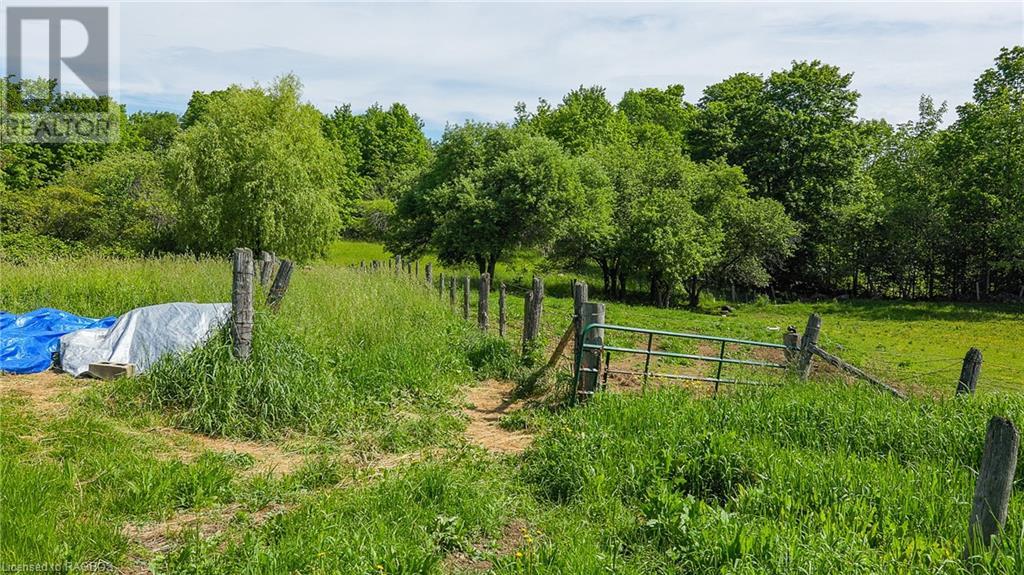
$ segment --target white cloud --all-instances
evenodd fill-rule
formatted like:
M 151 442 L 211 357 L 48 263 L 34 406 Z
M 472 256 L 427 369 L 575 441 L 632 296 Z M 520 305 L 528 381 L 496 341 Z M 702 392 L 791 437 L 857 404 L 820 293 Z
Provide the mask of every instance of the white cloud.
M 628 88 L 684 83 L 689 99 L 696 100 L 704 86 L 739 71 L 762 73 L 787 67 L 792 60 L 817 58 L 854 73 L 854 87 L 861 92 L 860 115 L 903 121 L 915 116 L 918 97 L 925 92 L 954 106 L 970 98 L 972 81 L 991 64 L 1000 47 L 1024 43 L 1024 18 L 1021 3 L 979 4 L 766 4 L 330 4 L 242 3 L 218 4 L 178 3 L 126 3 L 121 6 L 121 95 L 132 107 L 183 110 L 191 91 L 217 89 L 232 83 L 268 82 L 275 76 L 294 70 L 305 81 L 307 99 L 326 110 L 347 101 L 359 110 L 375 102 L 402 101 L 424 118 L 433 134 L 446 123 L 466 118 L 509 119 L 515 101 L 557 100 L 568 90 L 583 83 L 604 85 L 614 101 Z

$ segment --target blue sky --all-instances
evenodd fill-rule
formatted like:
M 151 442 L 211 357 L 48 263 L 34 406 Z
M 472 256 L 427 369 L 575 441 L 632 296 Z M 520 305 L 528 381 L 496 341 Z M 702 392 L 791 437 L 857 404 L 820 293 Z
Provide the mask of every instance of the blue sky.
M 704 87 L 738 71 L 765 73 L 787 67 L 792 60 L 820 59 L 854 73 L 854 86 L 861 94 L 859 115 L 899 122 L 914 118 L 921 93 L 956 106 L 970 98 L 972 83 L 1004 46 L 1024 43 L 1024 3 L 638 3 L 504 4 L 482 3 L 408 4 L 325 3 L 175 3 L 125 2 L 119 8 L 120 99 L 132 109 L 183 111 L 192 89 L 214 90 L 232 84 L 267 83 L 280 74 L 294 72 L 303 80 L 306 98 L 325 112 L 345 102 L 360 110 L 375 102 L 402 101 L 424 120 L 428 134 L 437 137 L 447 121 L 509 119 L 518 100 L 534 105 L 540 96 L 554 102 L 577 85 L 602 84 L 615 102 L 625 89 L 683 83 L 690 101 L 696 101 Z

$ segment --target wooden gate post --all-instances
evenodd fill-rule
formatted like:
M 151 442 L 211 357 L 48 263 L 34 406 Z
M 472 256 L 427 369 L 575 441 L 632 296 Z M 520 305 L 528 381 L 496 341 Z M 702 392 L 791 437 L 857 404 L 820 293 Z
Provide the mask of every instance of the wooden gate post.
M 963 361 L 960 377 L 957 384 L 956 395 L 971 394 L 975 392 L 978 379 L 979 379 L 982 362 L 982 353 L 976 348 L 972 347 L 966 354 Z
M 237 248 L 233 251 L 232 264 L 233 268 L 232 285 L 232 327 L 231 331 L 234 356 L 239 359 L 247 359 L 251 353 L 252 335 L 254 317 L 253 294 L 253 285 L 254 273 L 252 251 L 247 248 Z
M 1019 432 L 1009 419 L 997 416 L 990 418 L 987 428 L 985 445 L 974 493 L 972 508 L 969 521 L 968 540 L 965 550 L 965 557 L 970 557 L 979 542 L 986 547 L 990 544 L 992 535 L 1001 532 L 1006 522 L 1009 501 L 1011 495 L 1017 460 L 1019 443 Z
M 463 314 L 464 320 L 468 321 L 470 316 L 470 293 L 471 287 L 470 282 L 470 278 L 466 275 L 463 282 Z
M 800 336 L 792 326 L 783 335 L 783 343 L 787 349 L 784 350 L 785 362 L 790 368 L 794 367 L 795 362 L 799 356 L 800 346 Z
M 577 391 L 581 399 L 585 399 L 591 395 L 597 390 L 599 379 L 597 371 L 600 361 L 601 352 L 597 349 L 583 349 L 581 358 L 579 378 L 580 385 Z M 585 302 L 581 308 L 581 319 L 582 329 L 589 325 L 596 324 L 603 324 L 605 320 L 605 307 L 603 303 Z M 599 346 L 603 345 L 603 328 L 594 328 L 587 331 L 583 337 L 583 342 L 588 345 L 594 345 Z
M 293 263 L 289 260 L 282 260 L 270 291 L 267 298 L 266 302 L 272 311 L 277 311 L 285 294 L 288 289 L 293 268 Z
M 532 336 L 533 330 L 531 326 L 534 317 L 533 310 L 533 301 L 534 295 L 533 291 L 527 291 L 524 297 L 524 309 L 522 337 L 522 346 L 524 355 L 528 352 L 533 340 Z
M 809 318 L 804 332 L 801 337 L 801 344 L 799 360 L 797 367 L 798 373 L 801 379 L 807 379 L 810 375 L 812 359 L 814 354 L 814 349 L 817 345 L 821 326 L 821 317 L 816 313 L 812 313 Z
M 477 316 L 479 328 L 485 333 L 487 332 L 489 320 L 489 304 L 490 282 L 490 276 L 487 272 L 480 275 L 478 292 L 479 296 L 478 301 L 478 312 Z
M 504 338 L 506 334 L 507 315 L 506 302 L 507 293 L 505 282 L 501 282 L 499 290 L 499 336 Z
M 577 358 L 579 353 L 581 342 L 581 336 L 583 327 L 582 316 L 582 307 L 589 300 L 588 287 L 586 282 L 575 281 L 573 287 L 573 312 L 574 338 L 573 359 Z

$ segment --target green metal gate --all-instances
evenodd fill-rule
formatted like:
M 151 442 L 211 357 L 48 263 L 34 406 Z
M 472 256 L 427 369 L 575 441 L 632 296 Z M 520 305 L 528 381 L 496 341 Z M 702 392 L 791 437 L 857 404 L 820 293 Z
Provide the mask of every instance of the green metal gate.
M 598 387 L 606 385 L 608 374 L 617 374 L 642 376 L 645 388 L 650 378 L 689 380 L 713 383 L 716 395 L 720 384 L 773 385 L 764 382 L 722 377 L 724 365 L 739 365 L 775 369 L 787 369 L 789 364 L 726 357 L 726 344 L 733 344 L 745 346 L 783 350 L 787 355 L 795 350 L 781 344 L 756 341 L 622 326 L 611 324 L 594 323 L 585 326 L 580 333 L 581 345 L 577 346 L 574 362 L 574 398 L 594 394 Z M 664 357 L 716 363 L 717 369 L 714 377 L 680 374 L 651 372 L 651 357 Z M 672 352 L 653 349 L 654 336 L 713 342 L 719 345 L 719 353 L 715 356 Z M 597 343 L 588 342 L 588 335 L 595 330 L 604 330 L 648 335 L 646 349 L 630 348 L 606 345 L 602 336 Z M 637 354 L 645 356 L 644 368 L 641 372 L 609 368 L 612 353 Z M 585 374 L 593 374 L 592 383 L 586 390 L 581 388 Z M 591 360 L 592 366 L 583 366 L 584 353 L 592 353 Z

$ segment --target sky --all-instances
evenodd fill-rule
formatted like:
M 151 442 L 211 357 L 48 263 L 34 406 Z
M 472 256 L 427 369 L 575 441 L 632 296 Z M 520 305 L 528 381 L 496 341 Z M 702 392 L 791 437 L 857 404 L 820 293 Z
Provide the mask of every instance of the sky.
M 275 77 L 292 71 L 304 82 L 304 97 L 326 113 L 347 102 L 358 112 L 375 103 L 402 102 L 422 118 L 427 134 L 436 139 L 448 122 L 509 120 L 518 100 L 533 107 L 541 97 L 555 103 L 578 85 L 602 85 L 614 103 L 628 89 L 684 84 L 688 101 L 698 100 L 704 87 L 740 71 L 765 74 L 788 67 L 792 61 L 818 59 L 853 73 L 853 88 L 860 92 L 859 116 L 901 122 L 915 118 L 922 93 L 949 104 L 951 110 L 971 97 L 972 83 L 1004 46 L 1024 44 L 1024 3 L 573 3 L 450 3 L 412 4 L 235 2 L 217 4 L 189 2 L 156 3 L 139 1 L 118 4 L 115 49 L 120 71 L 114 94 L 130 109 L 183 112 L 192 91 L 271 82 Z

